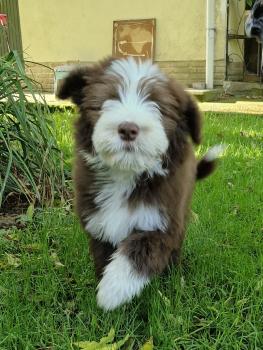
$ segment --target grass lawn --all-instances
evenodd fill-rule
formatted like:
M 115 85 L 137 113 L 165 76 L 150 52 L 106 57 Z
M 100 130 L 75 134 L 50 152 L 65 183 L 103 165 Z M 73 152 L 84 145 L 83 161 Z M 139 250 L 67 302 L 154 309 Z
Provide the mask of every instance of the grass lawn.
M 152 336 L 156 349 L 164 350 L 181 349 L 263 349 L 263 194 L 262 189 L 263 167 L 263 117 L 255 116 L 205 113 L 204 122 L 204 143 L 197 151 L 201 156 L 210 145 L 222 142 L 229 145 L 216 173 L 208 179 L 197 184 L 192 207 L 193 213 L 183 251 L 182 266 L 172 268 L 168 275 L 156 278 L 139 298 L 111 313 L 103 313 L 96 305 L 95 293 L 96 283 L 93 266 L 88 254 L 88 241 L 70 207 L 51 209 L 36 212 L 33 223 L 23 230 L 0 231 L 0 350 L 57 349 L 75 349 L 74 342 L 85 340 L 98 340 L 109 332 L 111 327 L 115 328 L 117 341 L 129 333 L 136 349 Z M 69 170 L 71 155 L 71 138 L 69 133 L 70 113 L 55 115 L 57 123 L 57 137 L 66 154 Z

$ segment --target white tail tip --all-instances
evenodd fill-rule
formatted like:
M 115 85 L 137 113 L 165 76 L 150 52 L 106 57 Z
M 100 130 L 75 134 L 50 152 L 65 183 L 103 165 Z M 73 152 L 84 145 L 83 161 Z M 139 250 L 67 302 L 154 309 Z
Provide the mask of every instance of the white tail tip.
M 222 144 L 218 145 L 216 145 L 209 149 L 207 153 L 205 154 L 204 158 L 205 160 L 210 162 L 213 161 L 221 156 L 223 156 L 222 155 L 227 147 L 226 145 Z

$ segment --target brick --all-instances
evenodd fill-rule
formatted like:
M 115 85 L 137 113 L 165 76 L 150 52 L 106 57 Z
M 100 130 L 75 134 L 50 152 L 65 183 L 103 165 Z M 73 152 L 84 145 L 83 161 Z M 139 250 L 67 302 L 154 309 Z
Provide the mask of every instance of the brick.
M 159 65 L 162 71 L 178 80 L 180 82 L 185 86 L 192 86 L 193 82 L 205 82 L 205 67 L 206 65 L 204 60 L 196 61 L 165 61 L 157 62 Z M 43 62 L 42 64 L 48 67 L 32 63 L 26 63 L 26 71 L 29 76 L 41 83 L 44 90 L 46 91 L 53 92 L 54 86 L 54 71 L 48 68 L 49 67 L 53 69 L 56 67 L 64 65 L 88 65 L 93 62 L 68 61 L 63 62 Z M 215 81 L 221 85 L 221 79 L 224 80 L 224 60 L 217 60 L 215 63 Z M 242 71 L 242 64 L 234 62 L 229 68 L 229 74 L 236 76 L 240 76 Z

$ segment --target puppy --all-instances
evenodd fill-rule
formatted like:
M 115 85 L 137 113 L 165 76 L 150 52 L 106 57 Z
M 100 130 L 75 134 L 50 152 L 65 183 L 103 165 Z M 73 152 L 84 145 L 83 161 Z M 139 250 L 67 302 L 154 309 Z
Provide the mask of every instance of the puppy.
M 75 171 L 76 209 L 84 230 L 90 234 L 90 246 L 99 280 L 97 298 L 98 305 L 106 310 L 111 310 L 129 301 L 141 292 L 155 274 L 159 274 L 179 257 L 184 237 L 188 210 L 196 179 L 205 177 L 212 172 L 220 148 L 214 147 L 199 163 L 195 158 L 193 144 L 201 144 L 201 123 L 200 114 L 195 102 L 176 82 L 161 72 L 157 66 L 148 61 L 142 63 L 128 57 L 128 59 L 107 59 L 98 64 L 73 70 L 63 82 L 57 96 L 62 99 L 70 98 L 78 106 L 80 115 L 76 123 L 76 150 Z
M 256 0 L 252 8 L 248 17 L 247 18 L 245 25 L 245 30 L 248 37 L 255 37 L 258 41 L 259 42 L 263 43 L 263 0 Z

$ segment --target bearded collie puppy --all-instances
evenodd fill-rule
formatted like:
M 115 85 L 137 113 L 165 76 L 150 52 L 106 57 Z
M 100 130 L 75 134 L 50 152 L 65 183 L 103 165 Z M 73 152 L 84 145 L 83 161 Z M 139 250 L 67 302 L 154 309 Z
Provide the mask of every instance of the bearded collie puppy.
M 201 161 L 197 161 L 194 154 L 193 144 L 200 144 L 201 136 L 201 125 L 200 114 L 195 102 L 175 81 L 167 76 L 149 61 L 141 62 L 132 59 L 116 59 L 110 58 L 92 66 L 83 67 L 73 70 L 63 82 L 57 94 L 60 99 L 70 98 L 79 108 L 79 117 L 76 123 L 76 153 L 74 178 L 76 197 L 76 209 L 83 227 L 90 236 L 90 246 L 99 280 L 97 291 L 97 301 L 99 306 L 106 310 L 111 310 L 129 301 L 141 292 L 155 274 L 159 274 L 179 257 L 184 238 L 187 214 L 196 179 L 205 177 L 213 171 L 220 146 L 213 147 Z

